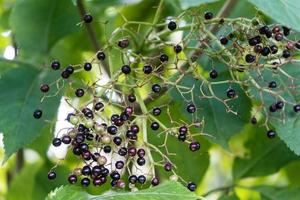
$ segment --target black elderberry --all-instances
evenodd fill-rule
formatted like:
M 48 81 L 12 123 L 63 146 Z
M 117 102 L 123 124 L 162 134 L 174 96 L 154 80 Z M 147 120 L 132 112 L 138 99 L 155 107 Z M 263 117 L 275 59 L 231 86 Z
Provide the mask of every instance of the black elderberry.
M 131 71 L 131 69 L 129 65 L 123 65 L 121 69 L 122 73 L 127 74 L 129 74 Z
M 218 72 L 214 69 L 210 71 L 210 75 L 209 73 L 211 79 L 216 79 L 218 75 Z
M 152 66 L 148 65 L 145 65 L 143 68 L 143 72 L 146 74 L 150 74 L 153 70 Z
M 124 49 L 125 48 L 129 46 L 129 40 L 127 39 L 123 39 L 118 41 L 118 45 L 119 47 Z
M 156 93 L 159 93 L 161 90 L 161 86 L 159 84 L 156 84 L 152 85 L 152 91 Z
M 120 175 L 117 171 L 113 171 L 110 175 L 111 179 L 114 180 L 119 180 L 120 179 Z
M 129 102 L 133 103 L 134 102 L 136 101 L 136 98 L 134 94 L 129 94 L 127 98 Z
M 272 36 L 272 31 L 270 30 L 268 30 L 265 35 L 267 38 L 271 38 Z
M 155 177 L 151 180 L 151 184 L 154 186 L 160 185 L 159 184 L 160 182 L 158 178 L 156 177 Z
M 106 145 L 106 146 L 103 147 L 103 151 L 106 153 L 110 153 L 111 151 L 111 146 Z
M 283 58 L 289 58 L 290 56 L 290 52 L 287 50 L 283 50 L 282 55 Z
M 70 144 L 72 139 L 71 138 L 69 135 L 64 135 L 62 138 L 62 142 L 65 144 Z
M 254 48 L 254 52 L 257 53 L 261 53 L 261 52 L 263 48 L 261 45 L 255 45 Z
M 113 142 L 118 146 L 121 145 L 122 141 L 122 138 L 117 136 L 113 138 Z
M 293 110 L 296 112 L 300 112 L 300 104 L 296 104 L 298 105 L 294 105 Z
M 104 52 L 100 51 L 97 53 L 97 58 L 101 61 L 105 60 L 106 56 Z
M 61 72 L 61 77 L 65 79 L 69 78 L 70 74 L 66 71 L 65 70 Z
M 187 112 L 192 113 L 196 112 L 196 108 L 194 104 L 190 103 L 191 104 L 188 104 L 186 108 Z
M 146 181 L 146 177 L 144 175 L 140 175 L 139 177 L 138 175 L 138 181 L 140 184 L 144 184 Z
M 272 54 L 276 54 L 278 51 L 278 47 L 275 45 L 271 45 L 270 48 Z
M 213 13 L 209 11 L 208 11 L 204 13 L 204 18 L 207 20 L 209 20 L 213 18 Z
M 245 59 L 247 63 L 251 63 L 255 61 L 256 57 L 256 56 L 249 54 L 248 53 L 245 57 Z
M 181 52 L 182 51 L 182 47 L 179 45 L 175 45 L 174 48 L 175 53 L 177 53 L 177 54 Z
M 90 179 L 86 177 L 81 180 L 81 185 L 85 187 L 89 186 L 90 184 Z
M 101 102 L 97 102 L 94 107 L 95 110 L 98 111 L 104 107 L 104 104 Z
M 275 81 L 271 81 L 271 83 L 270 81 L 268 87 L 273 89 L 274 88 L 278 87 L 277 86 L 277 83 Z
M 270 48 L 268 47 L 263 47 L 263 48 L 260 53 L 262 54 L 260 55 L 266 56 L 270 54 Z
M 68 65 L 70 66 L 66 67 L 65 71 L 68 72 L 69 75 L 73 74 L 74 70 L 74 67 L 72 65 Z
M 267 137 L 271 139 L 275 137 L 276 136 L 276 132 L 272 130 L 268 130 L 267 133 Z
M 276 112 L 277 110 L 276 104 L 273 104 L 269 106 L 269 111 L 272 112 Z
M 179 133 L 182 134 L 186 134 L 188 130 L 189 129 L 185 126 L 181 126 L 179 129 Z
M 260 43 L 261 41 L 261 40 L 260 36 L 258 36 L 248 39 L 248 42 L 250 46 L 254 46 Z
M 128 150 L 128 155 L 134 157 L 136 155 L 136 151 L 137 152 L 135 147 L 133 146 L 131 147 L 129 147 Z
M 92 64 L 88 62 L 84 63 L 84 70 L 86 71 L 90 71 L 92 68 Z
M 236 93 L 234 89 L 231 88 L 227 90 L 227 97 L 230 98 L 234 98 L 236 95 Z
M 161 109 L 156 107 L 157 108 L 153 108 L 152 113 L 154 116 L 159 116 L 161 113 Z
M 54 70 L 58 70 L 60 67 L 60 62 L 56 60 L 54 60 L 51 64 L 51 68 Z
M 77 146 L 73 148 L 73 154 L 78 156 L 79 155 L 83 152 L 81 151 L 80 147 Z
M 46 93 L 50 90 L 48 89 L 50 89 L 48 84 L 42 84 L 40 87 L 41 92 Z
M 91 23 L 93 19 L 93 17 L 89 14 L 85 14 L 83 17 L 83 21 L 86 23 Z
M 70 175 L 68 178 L 68 182 L 71 184 L 75 184 L 77 181 L 77 176 L 75 175 Z
M 161 54 L 160 57 L 160 61 L 163 62 L 167 62 L 169 58 L 168 57 L 166 54 Z
M 53 146 L 57 147 L 61 145 L 62 142 L 60 138 L 54 138 L 52 141 Z
M 111 117 L 111 121 L 113 122 L 120 118 L 121 117 L 117 114 L 113 114 Z
M 41 118 L 43 113 L 42 110 L 38 109 L 36 109 L 33 114 L 33 117 L 37 119 Z
M 269 31 L 269 27 L 267 26 L 261 26 L 263 27 L 259 28 L 259 33 L 261 34 L 265 34 Z
M 122 169 L 124 166 L 124 162 L 122 161 L 117 161 L 115 164 L 116 169 Z
M 284 102 L 282 101 L 278 101 L 276 104 L 276 108 L 278 109 L 282 109 L 284 106 Z
M 139 132 L 139 128 L 138 125 L 134 124 L 132 126 L 131 124 L 130 130 L 134 132 L 134 133 L 138 133 Z
M 54 171 L 50 171 L 48 174 L 48 179 L 50 180 L 54 180 L 56 177 L 56 173 Z
M 141 166 L 145 165 L 146 161 L 144 158 L 140 157 L 137 159 L 137 163 L 140 167 Z
M 189 146 L 189 149 L 194 152 L 194 151 L 198 151 L 200 148 L 200 143 L 198 142 L 191 142 Z
M 151 125 L 151 129 L 154 130 L 158 130 L 159 128 L 159 123 L 155 122 L 152 122 Z
M 138 150 L 137 153 L 138 157 L 144 157 L 146 153 L 144 149 L 143 150 L 142 148 Z
M 176 22 L 172 21 L 171 20 L 168 24 L 168 29 L 172 31 L 176 29 L 177 27 L 177 26 Z
M 226 37 L 222 36 L 221 38 L 220 36 L 220 42 L 222 45 L 226 45 L 228 43 L 228 39 Z
M 132 184 L 135 184 L 137 182 L 138 178 L 136 175 L 132 175 L 128 177 L 128 181 Z
M 126 147 L 122 147 L 118 150 L 118 154 L 121 156 L 125 156 L 127 154 L 127 150 Z
M 290 29 L 287 27 L 283 26 L 282 29 L 283 27 L 283 32 L 284 36 L 288 36 L 290 33 Z
M 191 191 L 195 191 L 197 187 L 195 183 L 191 182 L 189 182 L 187 186 L 187 188 Z
M 184 142 L 186 139 L 186 134 L 180 133 L 178 135 L 178 140 Z
M 92 171 L 90 167 L 90 166 L 87 165 L 83 167 L 81 171 L 82 174 L 88 176 L 86 175 L 90 175 Z
M 107 131 L 109 134 L 114 135 L 117 133 L 118 129 L 116 126 L 112 125 L 107 127 Z
M 257 124 L 257 118 L 256 117 L 252 117 L 250 121 L 253 125 Z
M 165 171 L 171 171 L 172 169 L 172 164 L 170 162 L 166 162 L 168 163 L 165 163 L 164 167 Z
M 76 88 L 75 95 L 78 97 L 82 97 L 84 94 L 84 90 L 80 88 L 78 88 L 77 90 Z
M 281 33 L 276 33 L 274 38 L 275 38 L 276 41 L 280 41 L 283 40 L 283 34 Z

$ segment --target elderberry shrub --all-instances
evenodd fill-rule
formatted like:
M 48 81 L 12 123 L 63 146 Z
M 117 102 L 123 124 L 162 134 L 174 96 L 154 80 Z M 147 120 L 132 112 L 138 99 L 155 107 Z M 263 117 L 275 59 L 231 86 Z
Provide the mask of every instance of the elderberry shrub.
M 83 105 L 77 106 L 70 103 L 74 111 L 66 114 L 66 119 L 73 126 L 62 135 L 55 136 L 51 142 L 54 147 L 65 145 L 82 164 L 75 168 L 66 179 L 71 184 L 79 183 L 86 188 L 90 185 L 101 186 L 109 183 L 113 188 L 138 187 L 149 182 L 153 187 L 161 183 L 160 174 L 154 169 L 161 168 L 170 175 L 170 179 L 178 179 L 176 172 L 176 165 L 166 151 L 161 150 L 153 144 L 149 144 L 147 137 L 155 137 L 163 134 L 167 137 L 175 137 L 179 145 L 183 146 L 196 156 L 198 152 L 202 150 L 201 137 L 197 137 L 192 133 L 205 130 L 204 124 L 211 121 L 204 119 L 205 123 L 199 123 L 199 119 L 207 109 L 199 101 L 205 99 L 215 99 L 224 106 L 224 112 L 239 114 L 238 109 L 229 103 L 238 100 L 243 95 L 253 99 L 258 105 L 256 111 L 266 117 L 258 120 L 255 115 L 248 121 L 253 125 L 261 123 L 266 127 L 266 139 L 272 139 L 277 135 L 276 131 L 268 128 L 269 118 L 276 119 L 278 123 L 285 121 L 277 113 L 292 112 L 296 115 L 300 113 L 300 102 L 292 101 L 279 91 L 289 90 L 265 74 L 265 70 L 275 75 L 282 74 L 285 81 L 297 88 L 296 81 L 285 71 L 285 67 L 298 52 L 300 48 L 300 42 L 288 38 L 293 31 L 284 26 L 274 25 L 267 25 L 256 19 L 239 18 L 230 20 L 223 18 L 214 17 L 212 12 L 208 11 L 198 15 L 193 13 L 186 12 L 174 21 L 167 21 L 164 28 L 154 28 L 145 39 L 146 43 L 153 53 L 148 54 L 132 45 L 129 37 L 121 38 L 96 52 L 94 56 L 82 64 L 70 65 L 61 71 L 57 81 L 65 82 L 64 86 L 74 92 L 66 100 L 72 98 L 77 100 L 88 99 Z M 91 70 L 95 63 L 104 66 L 111 48 L 118 49 L 120 53 L 113 56 L 121 58 L 122 62 L 121 66 L 113 66 L 116 70 L 106 84 L 90 83 L 84 83 L 72 75 Z M 222 63 L 223 67 L 216 65 L 206 67 L 211 71 L 199 72 L 198 57 L 204 54 Z M 176 32 L 180 28 L 187 31 L 181 43 L 164 42 L 160 35 Z M 170 100 L 183 105 L 178 108 L 181 115 L 171 116 L 169 103 L 163 104 L 163 100 L 169 93 L 178 95 Z M 201 29 L 178 27 L 177 23 L 192 15 Z M 231 32 L 224 32 L 222 36 L 210 32 L 211 28 L 216 22 L 226 30 L 235 29 Z M 50 84 L 44 83 L 39 87 L 44 98 L 48 93 L 55 92 L 55 88 Z M 48 66 L 54 70 L 60 70 L 61 66 L 60 61 L 54 59 Z M 187 188 L 191 191 L 196 191 L 197 185 L 191 180 L 185 180 Z M 38 107 L 33 113 L 33 118 L 41 120 L 43 113 Z M 158 153 L 161 157 L 162 164 L 153 161 L 152 153 Z M 84 23 L 91 23 L 93 18 L 89 13 L 83 16 Z M 55 168 L 48 173 L 48 177 L 51 181 L 56 178 Z M 186 77 L 195 81 L 193 86 L 184 83 Z M 226 89 L 219 92 L 215 90 L 214 85 L 221 85 Z M 274 102 L 266 103 L 264 96 L 273 97 Z M 169 52 L 162 52 L 162 48 L 171 48 L 173 54 Z M 112 99 L 111 91 L 121 100 Z M 111 37 L 118 37 L 117 31 L 112 33 Z M 155 167 L 143 170 L 148 164 Z M 74 89 L 73 82 L 80 86 Z M 122 37 L 126 36 L 126 32 L 122 33 Z M 211 46 L 218 46 L 217 50 Z M 155 102 L 155 106 L 148 102 Z M 169 119 L 164 122 L 160 119 Z M 299 95 L 296 90 L 292 92 Z M 115 154 L 118 159 L 114 161 Z M 156 34 L 157 38 L 152 36 Z

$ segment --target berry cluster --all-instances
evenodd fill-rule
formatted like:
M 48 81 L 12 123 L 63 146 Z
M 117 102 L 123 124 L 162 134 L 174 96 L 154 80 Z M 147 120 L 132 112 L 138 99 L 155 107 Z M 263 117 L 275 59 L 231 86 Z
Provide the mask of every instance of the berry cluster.
M 240 97 L 234 85 L 238 84 L 250 98 L 256 99 L 253 89 L 260 94 L 260 104 L 255 112 L 265 114 L 265 125 L 267 129 L 267 137 L 274 138 L 277 132 L 270 129 L 268 121 L 274 112 L 284 112 L 287 104 L 292 105 L 294 112 L 300 112 L 300 103 L 288 101 L 280 92 L 289 88 L 282 88 L 277 90 L 279 83 L 274 80 L 270 80 L 265 84 L 264 72 L 268 71 L 275 75 L 281 73 L 287 76 L 293 83 L 294 78 L 285 73 L 283 67 L 291 61 L 291 57 L 300 47 L 300 41 L 292 41 L 288 37 L 292 30 L 286 27 L 275 25 L 269 26 L 265 25 L 256 18 L 252 20 L 241 18 L 236 19 L 214 18 L 212 12 L 207 12 L 202 16 L 187 12 L 178 18 L 156 26 L 165 26 L 163 30 L 152 30 L 157 37 L 148 36 L 145 40 L 149 46 L 156 44 L 171 49 L 172 53 L 161 52 L 153 56 L 138 54 L 130 43 L 130 36 L 124 39 L 122 29 L 113 33 L 112 38 L 117 37 L 119 41 L 109 40 L 108 44 L 96 53 L 90 62 L 76 65 L 70 65 L 61 70 L 61 75 L 57 82 L 66 82 L 71 84 L 63 84 L 74 90 L 74 95 L 66 99 L 69 105 L 73 107 L 74 111 L 66 116 L 66 120 L 72 125 L 65 134 L 55 137 L 52 142 L 53 146 L 67 145 L 73 155 L 83 162 L 73 170 L 68 178 L 69 184 L 75 184 L 79 179 L 82 186 L 94 185 L 99 186 L 109 181 L 112 187 L 123 188 L 127 186 L 132 189 L 149 181 L 153 187 L 160 183 L 159 177 L 155 172 L 155 167 L 163 167 L 165 171 L 172 173 L 169 179 L 184 181 L 190 191 L 196 191 L 196 184 L 192 182 L 186 182 L 177 174 L 170 155 L 164 153 L 156 146 L 148 142 L 146 133 L 151 132 L 177 138 L 179 143 L 184 142 L 191 152 L 200 151 L 201 145 L 191 132 L 193 128 L 203 127 L 205 123 L 199 123 L 197 103 L 197 99 L 213 98 L 223 103 L 226 111 L 234 114 L 238 113 L 227 103 Z M 95 65 L 103 65 L 107 60 L 106 49 L 111 48 L 121 53 L 123 64 L 111 77 L 110 82 L 100 85 L 98 81 L 73 89 L 71 83 L 79 81 L 72 75 L 83 71 L 90 72 Z M 174 120 L 170 115 L 168 104 L 149 108 L 147 102 L 158 100 L 170 90 L 176 90 L 182 97 L 182 103 L 186 105 L 183 111 L 193 119 L 188 122 L 181 119 Z M 231 77 L 225 80 L 218 80 L 222 72 L 218 70 L 218 66 L 212 66 L 207 77 L 203 74 L 196 72 L 199 67 L 196 61 L 203 54 L 226 65 Z M 190 33 L 178 44 L 163 40 L 165 34 L 186 30 Z M 187 87 L 181 81 L 187 76 L 194 78 L 195 82 L 201 81 L 199 88 Z M 225 98 L 218 96 L 211 86 L 219 84 L 226 84 L 228 89 L 224 92 Z M 216 36 L 210 30 L 210 26 L 219 26 L 225 30 L 231 30 L 226 36 Z M 177 22 L 186 16 L 187 20 L 192 17 L 194 22 L 185 27 L 180 27 Z M 46 95 L 52 90 L 51 85 L 42 84 L 39 90 Z M 271 95 L 275 100 L 273 104 L 267 106 L 264 98 L 265 94 Z M 51 64 L 52 70 L 60 70 L 62 64 L 55 59 Z M 37 120 L 42 117 L 42 110 L 36 109 L 33 115 Z M 168 115 L 170 123 L 160 121 L 159 117 L 163 114 Z M 86 23 L 91 23 L 93 18 L 88 13 L 82 20 Z M 158 153 L 163 160 L 154 162 L 152 152 Z M 69 99 L 85 99 L 79 107 Z M 47 177 L 52 180 L 56 178 L 55 170 L 51 170 Z M 250 121 L 253 125 L 259 122 L 254 114 Z M 192 96 L 196 89 L 201 91 L 201 95 L 197 97 Z M 209 90 L 211 95 L 203 92 L 204 84 Z M 112 99 L 112 92 L 122 100 Z M 126 22 L 123 26 L 124 30 L 131 22 Z M 189 56 L 192 48 L 193 54 Z M 122 38 L 118 38 L 121 32 Z M 196 47 L 194 41 L 198 42 Z M 167 147 L 164 143 L 167 152 Z

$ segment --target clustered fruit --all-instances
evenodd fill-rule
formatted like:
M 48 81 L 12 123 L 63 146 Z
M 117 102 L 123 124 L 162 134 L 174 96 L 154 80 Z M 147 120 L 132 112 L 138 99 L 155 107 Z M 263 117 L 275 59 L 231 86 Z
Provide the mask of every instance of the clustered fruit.
M 159 174 L 155 174 L 154 167 L 162 167 L 165 171 L 170 173 L 170 179 L 174 180 L 181 179 L 190 191 L 195 191 L 197 186 L 193 181 L 185 182 L 176 174 L 175 165 L 169 155 L 160 152 L 159 148 L 147 143 L 147 131 L 158 135 L 168 133 L 172 137 L 176 137 L 178 141 L 186 143 L 191 152 L 198 152 L 201 148 L 201 144 L 191 135 L 191 129 L 200 124 L 195 121 L 185 124 L 179 121 L 171 127 L 166 127 L 163 122 L 157 120 L 162 113 L 167 113 L 167 107 L 163 106 L 150 108 L 144 104 L 148 98 L 154 101 L 162 96 L 171 89 L 180 88 L 180 80 L 185 76 L 191 76 L 203 83 L 217 83 L 222 72 L 216 66 L 212 66 L 207 77 L 195 73 L 199 67 L 194 56 L 190 58 L 182 58 L 184 54 L 188 55 L 190 37 L 178 44 L 161 43 L 172 49 L 173 53 L 161 53 L 152 57 L 135 54 L 128 37 L 119 39 L 116 43 L 109 44 L 122 53 L 125 62 L 106 85 L 100 85 L 95 82 L 92 86 L 74 87 L 74 95 L 69 98 L 86 98 L 90 100 L 82 106 L 73 106 L 74 112 L 67 114 L 66 119 L 72 126 L 64 135 L 53 138 L 52 145 L 58 147 L 63 144 L 68 146 L 73 155 L 83 162 L 72 171 L 67 179 L 70 184 L 74 184 L 78 182 L 85 187 L 91 184 L 99 186 L 109 182 L 113 188 L 121 188 L 128 187 L 132 189 L 148 183 L 156 187 L 160 182 Z M 281 84 L 273 80 L 257 82 L 262 71 L 267 70 L 274 74 L 283 73 L 284 65 L 291 62 L 291 58 L 300 47 L 300 41 L 292 41 L 288 37 L 292 31 L 287 27 L 276 25 L 268 26 L 256 19 L 250 20 L 242 18 L 236 19 L 215 18 L 211 12 L 205 12 L 203 16 L 191 15 L 187 12 L 188 17 L 192 16 L 196 18 L 192 35 L 200 35 L 196 38 L 200 44 L 197 48 L 200 52 L 197 57 L 205 54 L 225 64 L 231 73 L 231 80 L 220 80 L 220 84 L 227 84 L 228 88 L 223 94 L 227 97 L 220 100 L 226 105 L 228 101 L 233 101 L 239 98 L 235 83 L 240 85 L 248 96 L 255 98 L 248 89 L 252 88 L 272 96 L 276 100 L 270 105 L 265 105 L 263 97 L 257 112 L 265 114 L 267 120 L 274 112 L 284 112 L 287 104 L 292 104 L 294 112 L 300 113 L 300 103 L 286 101 L 278 89 Z M 66 82 L 76 81 L 72 74 L 92 71 L 94 65 L 100 65 L 107 61 L 107 54 L 105 47 L 95 54 L 91 61 L 76 65 L 69 65 L 62 69 L 62 65 L 58 60 L 54 60 L 50 65 L 53 70 L 61 70 L 60 80 Z M 196 117 L 199 111 L 197 100 L 183 98 L 182 102 L 187 106 L 181 111 Z M 178 24 L 179 19 L 174 19 L 166 23 L 166 28 L 162 30 L 162 34 L 166 31 L 170 33 L 183 30 Z M 231 27 L 232 31 L 226 35 L 218 36 L 210 32 L 210 26 Z M 161 155 L 163 163 L 158 165 L 153 161 L 151 154 L 154 150 Z M 264 123 L 267 129 L 266 136 L 273 139 L 277 133 L 268 127 L 268 123 Z M 46 84 L 41 84 L 40 91 L 45 94 L 51 92 L 52 88 Z M 115 101 L 107 94 L 113 91 L 122 98 L 120 102 Z M 42 109 L 36 109 L 32 116 L 37 119 L 42 118 L 43 113 Z M 83 18 L 84 23 L 92 23 L 93 17 L 87 13 Z M 53 168 L 48 174 L 48 178 L 52 180 L 56 178 L 56 172 Z M 256 124 L 260 122 L 254 114 L 249 123 Z M 142 97 L 140 93 L 142 89 L 148 91 L 148 97 Z M 167 78 L 170 74 L 180 78 L 171 81 Z M 128 58 L 128 54 L 136 59 L 132 62 Z M 150 37 L 145 39 L 150 43 L 154 41 Z M 160 32 L 155 32 L 159 38 Z M 253 71 L 258 77 L 253 77 Z M 143 169 L 148 164 L 148 170 Z M 142 68 L 136 65 L 143 64 Z M 214 49 L 213 45 L 219 47 Z M 216 96 L 212 98 L 222 98 Z

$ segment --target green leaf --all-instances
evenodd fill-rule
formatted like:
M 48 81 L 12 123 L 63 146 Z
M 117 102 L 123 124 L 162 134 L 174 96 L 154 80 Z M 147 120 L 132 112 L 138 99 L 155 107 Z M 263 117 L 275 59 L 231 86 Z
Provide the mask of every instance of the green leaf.
M 24 1 L 17 1 L 15 5 L 11 14 L 10 24 L 11 24 L 12 31 L 15 35 L 16 40 L 21 50 L 28 50 L 35 53 L 46 54 L 57 41 L 67 35 L 79 29 L 76 25 L 80 20 L 78 14 L 77 8 L 73 6 L 71 1 L 63 0 L 65 1 L 57 0 L 45 0 L 41 1 L 31 0 Z
M 300 188 L 292 187 L 281 187 L 263 186 L 259 186 L 251 188 L 253 189 L 259 192 L 260 192 L 262 200 L 278 200 L 282 199 L 287 200 L 293 200 L 298 199 L 296 198 L 300 196 Z
M 34 66 L 26 64 L 22 64 L 19 62 L 6 62 L 0 61 L 0 68 L 11 68 L 5 71 L 1 74 L 0 88 L 1 92 L 0 97 L 0 107 L 1 111 L 0 116 L 0 126 L 4 136 L 4 142 L 6 159 L 19 149 L 29 144 L 42 133 L 43 126 L 47 126 L 44 120 L 53 120 L 55 116 L 59 102 L 60 95 L 52 98 L 46 98 L 43 103 L 40 102 L 42 95 L 39 88 L 41 83 L 52 83 L 57 77 L 55 72 L 48 73 L 48 71 L 39 71 Z M 43 109 L 43 114 L 42 118 L 38 120 L 33 118 L 33 111 L 38 108 Z M 54 94 L 56 89 L 54 87 L 50 89 L 50 94 Z
M 268 175 L 276 172 L 282 167 L 291 162 L 300 159 L 294 154 L 293 154 L 279 138 L 268 139 L 266 135 L 266 130 L 262 128 L 252 126 L 248 126 L 245 132 L 241 134 L 247 134 L 249 138 L 245 144 L 249 151 L 249 155 L 244 158 L 235 158 L 233 168 L 233 176 L 235 180 L 246 177 L 251 177 Z
M 85 192 L 81 189 L 77 187 L 69 186 L 61 187 L 50 193 L 47 200 L 86 200 L 90 199 L 97 200 L 150 200 L 156 199 L 163 200 L 181 200 L 183 199 L 188 200 L 203 199 L 194 193 L 189 191 L 181 184 L 177 182 L 168 182 L 152 188 L 151 188 L 134 192 L 114 192 L 96 196 L 91 195 Z
M 182 9 L 187 9 L 191 7 L 195 7 L 200 5 L 203 4 L 208 3 L 212 3 L 217 1 L 219 0 L 199 0 L 201 1 L 197 0 L 180 0 L 180 2 Z
M 229 194 L 223 195 L 217 200 L 239 200 L 239 197 L 235 194 L 237 193 L 233 193 L 231 194 L 227 195 Z
M 268 0 L 247 0 L 257 7 L 262 11 L 268 16 L 285 26 L 287 26 L 295 30 L 300 31 L 300 27 L 299 20 L 300 20 L 299 11 L 300 8 L 298 0 L 277 0 L 276 2 Z
M 16 175 L 14 179 L 12 181 L 8 191 L 7 192 L 7 200 L 21 200 L 19 199 L 26 200 L 32 200 L 35 182 L 35 177 L 40 168 L 42 164 L 42 162 L 40 161 L 35 163 L 27 165 L 22 169 L 20 173 Z

